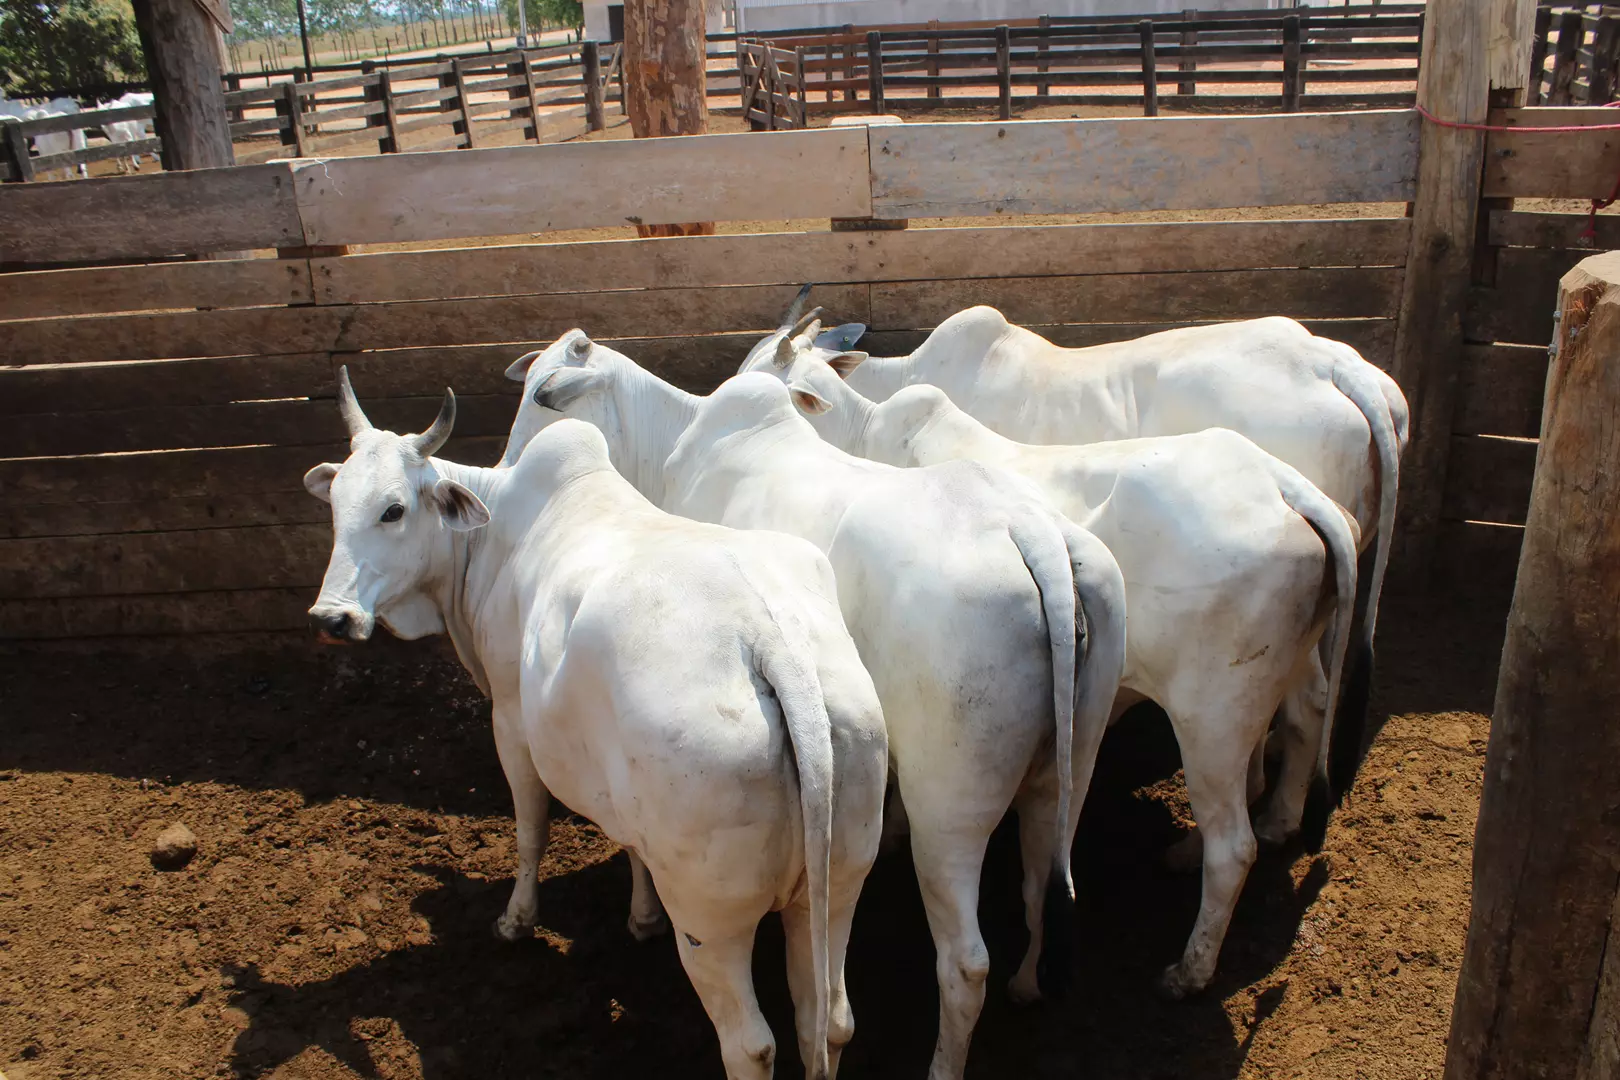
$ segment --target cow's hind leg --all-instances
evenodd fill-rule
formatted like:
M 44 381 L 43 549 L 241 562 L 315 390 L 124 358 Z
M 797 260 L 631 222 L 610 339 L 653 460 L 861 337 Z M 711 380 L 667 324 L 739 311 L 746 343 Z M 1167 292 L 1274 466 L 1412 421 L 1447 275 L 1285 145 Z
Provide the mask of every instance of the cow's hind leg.
M 1274 703 L 1257 709 L 1252 702 L 1234 702 L 1236 711 L 1207 712 L 1197 717 L 1171 717 L 1181 746 L 1189 800 L 1202 844 L 1202 894 L 1199 912 L 1181 960 L 1164 971 L 1160 987 L 1174 999 L 1202 990 L 1212 978 L 1226 930 L 1248 872 L 1256 857 L 1256 844 L 1250 823 L 1246 794 L 1248 767 L 1252 748 L 1264 734 L 1267 719 L 1274 710 Z M 1259 718 L 1254 722 L 1233 724 L 1230 718 Z
M 627 849 L 632 877 L 632 893 L 628 929 L 633 938 L 639 942 L 644 942 L 668 932 L 669 924 L 648 869 L 636 851 Z
M 844 967 L 850 930 L 860 886 L 858 879 L 853 888 L 835 889 L 829 899 L 828 951 L 829 973 L 828 1058 L 830 1073 L 836 1075 L 842 1050 L 853 1038 L 855 1024 L 846 989 Z M 813 1037 L 816 1000 L 810 931 L 811 923 L 808 898 L 802 894 L 781 913 L 786 941 L 787 975 L 796 1015 L 795 1020 L 801 1058 L 808 1071 L 813 1060 L 810 1041 Z
M 1009 995 L 1014 1002 L 1024 1004 L 1037 1002 L 1042 996 L 1039 984 L 1039 963 L 1044 943 L 1044 920 L 1049 881 L 1052 875 L 1052 857 L 1056 842 L 1056 789 L 1050 769 L 1046 775 L 1033 779 L 1016 801 L 1023 874 L 1022 893 L 1029 937 L 1028 947 L 1019 968 L 1009 983 Z M 1068 955 L 1056 959 L 1062 963 L 1070 962 Z
M 936 970 L 940 995 L 939 1034 L 929 1074 L 930 1080 L 955 1080 L 963 1075 L 972 1034 L 983 1006 L 990 962 L 977 919 L 977 911 L 982 864 L 990 830 L 937 830 L 926 826 L 921 812 L 912 817 L 912 846 L 914 863 L 936 951 Z
M 1298 832 L 1323 735 L 1327 704 L 1328 682 L 1317 648 L 1304 649 L 1283 704 L 1283 722 L 1280 728 L 1283 745 L 1282 762 L 1277 784 L 1270 802 L 1255 824 L 1255 833 L 1263 843 L 1282 844 Z
M 752 983 L 752 954 L 757 921 L 737 920 L 735 928 L 717 929 L 719 921 L 712 917 L 689 921 L 682 918 L 681 909 L 671 903 L 671 914 L 681 961 L 716 1030 L 728 1080 L 768 1080 L 772 1075 L 776 1047 L 770 1028 L 759 1008 Z M 702 938 L 687 926 L 707 934 Z
M 522 734 L 520 713 L 516 707 L 494 709 L 494 729 L 498 754 L 513 796 L 518 854 L 518 865 L 513 892 L 505 911 L 494 925 L 495 934 L 508 942 L 528 938 L 536 920 L 538 896 L 537 870 L 549 840 L 549 793 L 536 772 L 527 743 Z

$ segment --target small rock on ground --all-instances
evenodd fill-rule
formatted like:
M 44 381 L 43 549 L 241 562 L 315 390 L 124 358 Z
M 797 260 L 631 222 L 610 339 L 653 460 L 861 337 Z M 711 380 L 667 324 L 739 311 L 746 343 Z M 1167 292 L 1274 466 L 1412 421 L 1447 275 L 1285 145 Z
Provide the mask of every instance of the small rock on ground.
M 196 836 L 181 822 L 168 827 L 159 835 L 150 856 L 152 864 L 160 870 L 178 870 L 187 865 L 197 852 L 198 844 Z

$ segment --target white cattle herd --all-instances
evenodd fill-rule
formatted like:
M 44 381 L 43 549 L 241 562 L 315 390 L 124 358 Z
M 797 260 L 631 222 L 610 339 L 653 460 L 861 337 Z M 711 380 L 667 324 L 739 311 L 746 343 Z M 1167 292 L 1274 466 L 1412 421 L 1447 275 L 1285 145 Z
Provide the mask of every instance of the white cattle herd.
M 86 130 L 98 127 L 110 143 L 123 145 L 151 138 L 152 120 L 99 121 L 92 112 L 86 116 L 86 126 L 58 132 L 47 132 L 31 136 L 34 148 L 41 157 L 87 148 Z M 79 115 L 83 111 L 72 97 L 59 97 L 34 106 L 7 97 L 0 90 L 0 122 L 37 120 L 51 117 Z M 132 91 L 95 106 L 97 110 L 118 109 L 152 105 L 155 97 L 151 92 Z M 136 154 L 115 159 L 119 173 L 140 169 L 140 157 Z M 81 162 L 68 171 L 69 175 L 88 176 L 88 166 Z M 153 162 L 158 161 L 158 155 L 152 154 Z
M 843 969 L 855 903 L 882 840 L 908 837 L 935 949 L 941 1013 L 931 1078 L 961 1077 L 991 966 L 976 914 L 988 837 L 1010 808 L 1018 813 L 1029 945 L 1008 992 L 1025 1003 L 1062 989 L 1074 892 L 1069 852 L 1105 729 L 1136 701 L 1155 701 L 1171 718 L 1197 828 L 1171 857 L 1202 870 L 1203 900 L 1182 957 L 1160 979 L 1174 998 L 1206 987 L 1259 840 L 1279 844 L 1298 832 L 1312 782 L 1325 789 L 1329 740 L 1348 657 L 1366 660 L 1389 546 L 1408 411 L 1396 384 L 1349 348 L 1280 318 L 1177 330 L 1090 349 L 1062 349 L 982 306 L 951 316 L 910 356 L 877 359 L 849 350 L 865 327 L 820 328 L 819 311 L 802 312 L 808 287 L 732 378 L 706 398 L 683 392 L 576 329 L 507 369 L 525 388 L 503 460 L 489 469 L 437 458 L 455 418 L 453 393 L 426 434 L 400 436 L 370 426 L 343 372 L 338 400 L 351 437 L 350 457 L 309 471 L 305 487 L 332 506 L 335 545 L 312 617 L 324 636 L 362 642 L 379 622 L 404 639 L 445 632 L 491 702 L 497 752 L 513 794 L 518 844 L 517 884 L 495 932 L 511 940 L 532 932 L 552 794 L 626 848 L 632 870 L 629 931 L 640 940 L 672 926 L 680 958 L 716 1029 L 728 1078 L 771 1076 L 776 1044 L 755 999 L 750 962 L 757 923 L 769 910 L 782 912 L 799 1050 L 809 1078 L 830 1077 L 855 1029 Z M 1252 826 L 1274 716 L 1282 755 L 1274 791 Z M 1371 568 L 1358 612 L 1358 569 L 1365 549 Z

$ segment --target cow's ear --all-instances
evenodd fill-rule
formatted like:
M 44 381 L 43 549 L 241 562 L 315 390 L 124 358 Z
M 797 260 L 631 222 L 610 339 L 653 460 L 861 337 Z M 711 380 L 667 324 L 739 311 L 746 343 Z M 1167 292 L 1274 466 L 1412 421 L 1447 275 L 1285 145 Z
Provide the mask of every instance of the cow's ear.
M 488 508 L 474 492 L 453 480 L 442 478 L 435 483 L 432 494 L 432 500 L 446 524 L 455 531 L 468 531 L 487 525 L 491 519 Z
M 535 404 L 556 411 L 563 411 L 575 401 L 601 384 L 602 374 L 594 368 L 565 367 L 556 369 L 547 375 L 535 389 L 531 397 Z
M 535 350 L 525 354 L 512 363 L 505 371 L 504 376 L 509 380 L 520 383 L 525 382 L 529 369 L 537 358 L 542 355 L 543 350 Z
M 304 485 L 307 491 L 322 501 L 330 503 L 330 491 L 331 485 L 339 471 L 340 466 L 333 463 L 323 463 L 309 470 L 304 477 Z
M 847 323 L 822 332 L 816 338 L 814 343 L 817 348 L 828 351 L 840 351 L 850 349 L 868 328 L 863 323 Z
M 795 406 L 802 412 L 811 416 L 823 414 L 831 408 L 831 404 L 803 382 L 795 382 L 788 385 L 790 396 Z
M 826 363 L 843 379 L 847 379 L 852 372 L 868 358 L 869 353 L 858 351 L 847 351 L 828 358 Z

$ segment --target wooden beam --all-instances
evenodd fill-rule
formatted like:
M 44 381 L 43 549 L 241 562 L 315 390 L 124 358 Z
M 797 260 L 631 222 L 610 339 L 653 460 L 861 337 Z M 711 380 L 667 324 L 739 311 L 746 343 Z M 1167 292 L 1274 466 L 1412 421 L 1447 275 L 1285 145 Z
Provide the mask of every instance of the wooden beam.
M 100 364 L 49 364 L 0 368 L 0 415 L 10 416 L 78 410 L 89 411 L 148 406 L 195 405 L 305 397 L 332 393 L 333 379 L 328 353 L 297 354 Z
M 1460 374 L 1453 430 L 1458 435 L 1489 435 L 1536 438 L 1539 434 L 1547 367 L 1547 349 L 1529 345 L 1471 345 L 1466 347 Z
M 1535 30 L 1537 6 L 1536 0 L 1489 0 L 1486 35 L 1487 66 L 1490 89 L 1527 89 L 1531 84 L 1531 53 L 1536 40 Z
M 1410 252 L 1401 299 L 1394 376 L 1407 397 L 1411 415 L 1411 437 L 1402 470 L 1397 559 L 1416 580 L 1426 580 L 1444 490 L 1446 461 L 1450 446 L 1456 378 L 1463 342 L 1462 322 L 1470 276 L 1484 152 L 1483 133 L 1427 123 L 1422 126 Z M 1432 0 L 1425 13 L 1418 100 L 1431 114 L 1446 122 L 1483 123 L 1488 108 L 1484 9 L 1476 0 Z
M 1479 436 L 1452 435 L 1445 489 L 1441 512 L 1445 519 L 1479 521 L 1503 524 L 1523 524 L 1530 497 L 1537 445 L 1534 440 Z
M 0 320 L 70 315 L 170 309 L 216 308 L 313 303 L 307 260 L 261 260 L 257 259 L 56 270 L 7 274 L 0 295 Z
M 359 157 L 298 164 L 296 193 L 309 244 L 397 242 L 647 223 L 870 215 L 865 131 L 820 129 L 759 135 L 729 134 L 496 148 L 453 154 Z
M 0 262 L 43 263 L 103 259 L 134 258 L 288 246 L 305 243 L 294 196 L 291 168 L 286 162 L 262 165 L 84 180 L 52 184 L 17 184 L 0 186 Z
M 1516 127 L 1515 131 L 1493 132 L 1487 137 L 1483 194 L 1493 197 L 1608 199 L 1620 174 L 1620 130 L 1604 130 L 1605 126 L 1620 123 L 1613 109 L 1565 106 L 1498 110 L 1491 114 L 1492 125 Z M 1536 132 L 1537 127 L 1594 126 L 1593 132 Z
M 1543 433 L 1496 692 L 1475 846 L 1472 914 L 1453 1012 L 1445 1075 L 1448 1080 L 1504 1080 L 1540 1076 L 1598 1080 L 1620 1070 L 1620 904 L 1614 867 L 1620 864 L 1620 834 L 1613 817 L 1612 772 L 1620 751 L 1620 625 L 1613 617 L 1620 600 L 1620 363 L 1620 253 L 1589 258 L 1564 278 L 1560 300 L 1563 317 L 1549 379 Z
M 223 90 L 220 36 L 217 26 L 196 0 L 134 0 L 134 11 L 154 98 L 156 135 L 161 139 L 163 167 L 167 172 L 233 166 L 235 162 Z
M 1410 110 L 1238 117 L 1194 117 L 1024 121 L 1017 124 L 915 124 L 870 129 L 872 214 L 879 217 L 992 216 L 1002 214 L 1051 214 L 1410 200 L 1417 159 L 1419 116 Z
M 19 641 L 43 641 L 83 638 L 116 638 L 308 630 L 307 609 L 313 598 L 309 588 L 235 590 L 199 593 L 109 597 L 76 597 L 34 600 L 0 600 L 0 639 Z

